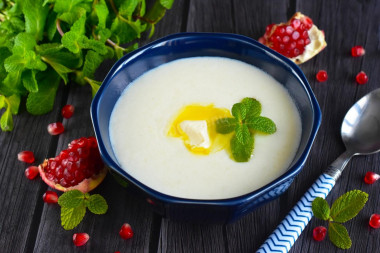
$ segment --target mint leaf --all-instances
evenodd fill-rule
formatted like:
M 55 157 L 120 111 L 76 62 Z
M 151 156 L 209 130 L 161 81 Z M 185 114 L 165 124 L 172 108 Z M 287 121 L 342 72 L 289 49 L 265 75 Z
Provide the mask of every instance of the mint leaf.
M 85 36 L 81 36 L 79 40 L 78 39 L 78 43 L 81 48 L 90 49 L 91 49 L 100 54 L 103 55 L 107 54 L 107 49 L 104 43 L 100 41 L 93 39 L 89 39 Z
M 51 41 L 52 41 L 57 31 L 56 20 L 57 22 L 57 14 L 54 12 L 49 12 L 47 19 L 46 26 L 47 32 L 47 36 L 50 42 Z
M 81 191 L 77 190 L 73 190 L 63 193 L 58 199 L 58 203 L 61 207 L 70 208 L 75 208 L 81 205 L 83 205 L 84 201 L 84 195 Z
M 106 28 L 106 22 L 109 12 L 109 11 L 105 2 L 105 0 L 100 0 L 96 5 L 95 3 L 95 8 L 94 6 L 98 19 L 98 27 L 103 29 Z
M 59 75 L 64 81 L 65 84 L 69 83 L 68 82 L 68 73 L 72 72 L 74 71 L 70 69 L 63 65 L 59 63 L 54 61 L 54 60 L 49 59 L 49 57 L 43 57 L 43 60 L 49 64 Z
M 85 32 L 85 25 L 86 17 L 85 13 L 76 21 L 75 21 L 69 32 L 66 32 L 62 37 L 61 41 L 64 47 L 66 48 L 73 53 L 79 53 L 79 52 L 81 48 L 78 43 L 78 41 Z
M 25 69 L 26 61 L 26 60 L 23 56 L 14 54 L 5 59 L 4 63 L 4 67 L 7 72 L 17 72 L 21 71 Z
M 123 1 L 119 8 L 119 15 L 121 15 L 127 17 L 129 19 L 131 19 L 132 15 L 136 8 L 139 2 L 139 0 L 131 0 L 127 1 Z
M 25 29 L 27 33 L 32 34 L 33 34 L 35 38 L 37 41 L 41 40 L 43 35 L 45 24 L 46 19 L 49 11 L 49 7 L 47 6 L 43 6 L 43 0 L 24 0 L 23 3 L 23 11 L 25 19 Z
M 7 106 L 5 101 L 5 97 L 2 95 L 0 95 L 0 109 L 1 109 Z
M 23 85 L 21 81 L 21 75 L 22 71 L 12 71 L 7 75 L 3 82 L 3 85 L 0 85 L 0 91 L 3 95 L 8 96 L 10 96 L 14 94 L 19 94 L 23 95 L 27 93 L 27 92 Z
M 264 117 L 259 116 L 259 117 L 248 118 L 245 122 L 248 127 L 249 128 L 253 130 L 268 134 L 272 134 L 276 132 L 276 126 L 274 122 L 270 119 L 266 117 Z
M 246 118 L 247 112 L 247 108 L 244 104 L 240 103 L 235 103 L 237 104 L 234 104 L 231 110 L 232 115 L 240 122 L 241 122 Z
M 38 90 L 38 85 L 35 77 L 36 73 L 36 71 L 34 70 L 30 70 L 28 69 L 22 73 L 22 81 L 25 88 L 30 92 L 37 92 Z
M 235 118 L 222 118 L 217 120 L 216 120 L 215 124 L 216 126 L 216 130 L 218 133 L 225 134 L 232 133 L 230 132 L 234 131 L 237 125 L 237 122 Z
M 39 91 L 34 93 L 30 93 L 27 98 L 26 107 L 28 112 L 34 115 L 40 115 L 48 112 L 52 110 L 54 103 L 55 97 L 58 87 L 60 80 L 59 76 L 53 70 L 49 70 L 38 78 L 39 87 Z
M 316 197 L 312 203 L 312 210 L 315 217 L 324 220 L 328 220 L 330 216 L 330 208 L 326 200 L 320 197 Z
M 336 246 L 342 249 L 348 249 L 351 247 L 352 243 L 346 228 L 342 225 L 338 223 L 331 222 L 329 223 L 328 232 L 330 241 Z
M 161 1 L 155 1 L 153 7 L 146 13 L 145 18 L 150 21 L 150 24 L 153 25 L 157 23 L 158 21 L 162 19 L 162 18 L 165 14 L 167 9 L 159 2 Z M 166 3 L 165 5 L 167 5 Z
M 357 215 L 364 206 L 368 199 L 368 194 L 359 190 L 352 190 L 339 197 L 332 205 L 330 215 L 334 222 L 345 222 L 351 219 Z
M 75 23 L 78 19 L 86 13 L 86 9 L 77 6 L 73 8 L 72 9 L 72 10 L 67 12 L 61 13 L 57 16 L 58 19 L 63 21 L 71 25 Z
M 167 9 L 171 9 L 171 8 L 173 4 L 174 0 L 160 0 L 160 4 Z
M 62 227 L 66 230 L 70 230 L 74 228 L 82 221 L 84 216 L 86 212 L 86 208 L 84 204 L 85 203 L 83 203 L 78 206 L 74 208 L 61 207 L 61 223 Z
M 16 54 L 21 55 L 25 55 L 26 52 L 30 50 L 33 50 L 36 45 L 37 44 L 33 35 L 26 33 L 19 33 L 15 38 L 14 42 L 14 46 L 12 50 L 13 53 Z
M 12 114 L 14 114 L 14 115 L 18 113 L 20 103 L 21 99 L 19 95 L 15 94 L 7 98 L 8 104 L 9 102 L 10 109 Z
M 0 124 L 2 131 L 12 131 L 13 129 L 13 120 L 11 112 L 10 107 L 8 107 L 1 117 L 0 120 Z
M 243 145 L 249 143 L 251 138 L 252 138 L 248 128 L 245 124 L 237 124 L 235 128 L 235 132 L 237 140 Z
M 4 47 L 0 47 L 0 80 L 1 80 L 2 80 L 6 77 L 7 73 L 4 67 L 4 63 L 5 59 L 9 57 L 11 54 L 11 53 L 8 49 Z M 1 81 L 0 82 L 0 86 L 1 85 Z
M 95 195 L 91 195 L 89 199 L 86 202 L 86 204 L 88 208 L 92 213 L 97 214 L 102 214 L 106 213 L 108 209 L 108 205 L 106 201 L 102 196 L 98 194 L 93 194 Z
M 230 144 L 231 148 L 231 152 L 235 161 L 240 162 L 245 162 L 249 161 L 250 158 L 253 150 L 254 144 L 254 140 L 251 136 L 247 139 L 245 144 L 241 143 L 238 139 L 236 135 L 234 135 L 231 139 Z
M 113 38 L 117 44 L 122 44 L 130 42 L 135 39 L 138 38 L 138 35 L 134 29 L 127 23 L 120 20 L 120 18 L 116 17 L 113 21 L 111 25 L 111 29 L 110 29 L 113 34 L 111 38 Z
M 246 108 L 247 113 L 246 118 L 255 117 L 260 115 L 261 113 L 261 103 L 257 100 L 253 98 L 245 97 L 241 102 Z
M 93 99 L 99 89 L 102 83 L 98 81 L 93 80 L 89 78 L 86 78 L 86 81 L 90 84 L 92 91 L 92 97 Z

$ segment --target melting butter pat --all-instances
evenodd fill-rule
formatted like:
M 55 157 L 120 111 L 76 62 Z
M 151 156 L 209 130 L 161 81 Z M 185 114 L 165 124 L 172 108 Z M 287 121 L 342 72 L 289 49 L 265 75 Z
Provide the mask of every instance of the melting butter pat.
M 210 138 L 208 132 L 208 128 L 206 120 L 184 120 L 179 125 L 182 131 L 187 135 L 188 139 L 188 144 L 194 147 L 198 147 L 208 149 L 211 145 Z

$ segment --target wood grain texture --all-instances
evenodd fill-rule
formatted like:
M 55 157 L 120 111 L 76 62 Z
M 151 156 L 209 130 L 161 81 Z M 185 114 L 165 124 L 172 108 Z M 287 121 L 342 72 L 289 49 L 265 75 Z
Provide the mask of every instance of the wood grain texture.
M 154 36 L 141 41 L 140 46 L 160 37 L 177 32 L 221 32 L 242 34 L 257 39 L 264 33 L 266 25 L 285 21 L 297 11 L 301 11 L 312 18 L 315 24 L 325 31 L 328 47 L 316 57 L 300 66 L 308 80 L 319 102 L 323 115 L 322 124 L 304 168 L 287 191 L 279 198 L 259 208 L 236 222 L 226 225 L 213 225 L 186 223 L 171 221 L 154 214 L 144 201 L 125 190 L 109 174 L 104 182 L 94 193 L 101 193 L 107 200 L 110 210 L 104 215 L 94 215 L 88 212 L 80 225 L 72 231 L 66 231 L 61 227 L 59 206 L 44 204 L 41 197 L 48 187 L 39 179 L 30 181 L 25 178 L 24 171 L 27 165 L 17 161 L 17 153 L 22 150 L 33 150 L 39 164 L 46 157 L 53 156 L 66 147 L 69 141 L 79 137 L 93 135 L 89 112 L 91 100 L 89 87 L 72 86 L 60 90 L 53 111 L 43 116 L 34 117 L 27 114 L 24 108 L 15 119 L 15 131 L 0 134 L 0 228 L 0 252 L 114 252 L 118 250 L 124 252 L 255 252 L 315 180 L 345 149 L 339 134 L 342 120 L 347 110 L 361 97 L 380 86 L 379 64 L 380 60 L 380 2 L 375 0 L 359 1 L 351 0 L 347 1 L 265 0 L 250 1 L 216 0 L 201 1 L 197 0 L 175 0 L 173 7 L 158 24 Z M 362 180 L 365 173 L 370 170 L 380 174 L 380 155 L 354 157 L 326 200 L 331 203 L 342 194 L 353 189 L 359 189 L 369 194 L 369 201 L 358 216 L 345 224 L 353 242 L 352 248 L 345 252 L 377 252 L 380 245 L 380 230 L 370 229 L 367 222 L 371 214 L 380 212 L 379 192 L 380 182 L 367 186 Z M 313 217 L 290 252 L 344 252 L 334 246 L 327 238 L 321 243 L 312 240 L 312 228 L 326 223 Z M 65 103 L 75 104 L 76 110 L 72 119 L 63 120 L 66 130 L 64 134 L 52 138 L 46 131 L 47 124 L 61 119 L 60 110 Z M 92 237 L 86 247 L 76 248 L 72 243 L 72 235 L 76 232 L 87 232 Z M 135 233 L 134 238 L 126 241 L 119 238 L 118 231 L 124 222 L 130 223 Z M 357 58 L 351 57 L 350 50 L 353 45 L 364 45 L 367 55 Z M 355 76 L 361 69 L 369 75 L 369 82 L 365 85 L 356 85 Z M 114 62 L 107 60 L 97 72 L 97 79 L 102 80 Z M 330 77 L 327 82 L 317 83 L 315 75 L 319 69 L 326 69 Z
M 38 224 L 41 213 L 42 196 L 41 194 L 47 187 L 37 179 L 33 181 L 29 181 L 24 174 L 25 169 L 30 165 L 21 162 L 17 160 L 17 154 L 21 151 L 26 150 L 30 150 L 34 152 L 36 158 L 35 165 L 42 161 L 51 148 L 55 147 L 55 143 L 54 138 L 49 135 L 46 129 L 47 125 L 56 119 L 59 113 L 56 108 L 51 112 L 45 115 L 32 117 L 25 111 L 25 108 L 20 108 L 20 114 L 14 118 L 14 130 L 11 132 L 0 132 L 0 141 L 1 145 L 0 154 L 0 210 L 0 248 L 2 252 L 23 252 L 27 247 L 28 241 L 33 239 L 33 235 L 35 228 Z M 60 104 L 64 96 L 62 88 L 58 93 L 56 103 Z

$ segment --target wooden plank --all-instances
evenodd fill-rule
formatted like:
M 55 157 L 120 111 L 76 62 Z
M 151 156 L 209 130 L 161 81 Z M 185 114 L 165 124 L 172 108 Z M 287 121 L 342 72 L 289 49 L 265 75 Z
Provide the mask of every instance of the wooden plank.
M 112 252 L 116 251 L 127 252 L 148 252 L 151 247 L 157 249 L 160 222 L 156 222 L 156 216 L 144 201 L 134 196 L 118 184 L 111 175 L 108 175 L 104 182 L 93 193 L 98 193 L 104 196 L 108 202 L 109 208 L 108 212 L 104 215 L 94 215 L 88 212 L 80 225 L 72 231 L 65 231 L 60 224 L 60 213 L 59 206 L 44 205 L 43 212 L 38 230 L 38 234 L 34 246 L 34 252 L 75 252 L 84 250 L 88 252 Z M 67 144 L 72 140 L 84 136 L 89 136 L 94 135 L 91 122 L 89 111 L 91 100 L 91 91 L 89 86 L 81 87 L 72 83 L 68 96 L 67 103 L 75 106 L 75 112 L 72 118 L 63 120 L 63 124 L 67 127 L 65 133 L 59 136 L 58 145 L 56 155 L 63 149 L 67 148 Z M 173 7 L 173 10 L 169 11 L 157 26 L 153 39 L 141 41 L 141 46 L 154 39 L 171 33 L 180 31 L 181 19 L 181 15 L 175 15 L 176 11 L 181 11 L 181 1 L 176 1 Z M 89 234 L 91 238 L 84 248 L 76 248 L 71 241 L 73 234 L 79 232 L 85 232 Z M 132 227 L 135 234 L 133 238 L 126 241 L 120 238 L 118 233 L 123 223 L 129 223 Z M 103 80 L 109 69 L 111 68 L 113 61 L 106 61 L 97 72 L 96 80 Z M 152 231 L 157 233 L 152 235 Z M 171 24 L 179 24 L 174 26 Z
M 165 219 L 162 221 L 162 225 L 158 252 L 227 252 L 224 246 L 223 229 L 223 225 L 196 224 L 192 223 L 176 222 Z
M 0 132 L 0 142 L 2 145 L 0 152 L 0 199 L 1 206 L 0 219 L 0 246 L 2 252 L 22 252 L 27 249 L 28 241 L 34 240 L 34 228 L 38 224 L 42 209 L 42 194 L 47 188 L 40 178 L 30 181 L 25 177 L 24 172 L 29 165 L 21 162 L 17 160 L 17 155 L 20 151 L 27 150 L 33 151 L 36 159 L 34 165 L 41 163 L 50 150 L 54 148 L 56 144 L 55 138 L 50 136 L 46 129 L 48 124 L 57 120 L 59 114 L 59 110 L 56 106 L 51 113 L 41 116 L 36 116 L 32 117 L 25 111 L 25 106 L 21 106 L 20 110 L 20 114 L 14 117 L 14 130 L 11 132 Z M 65 92 L 61 88 L 57 95 L 56 104 L 61 104 Z

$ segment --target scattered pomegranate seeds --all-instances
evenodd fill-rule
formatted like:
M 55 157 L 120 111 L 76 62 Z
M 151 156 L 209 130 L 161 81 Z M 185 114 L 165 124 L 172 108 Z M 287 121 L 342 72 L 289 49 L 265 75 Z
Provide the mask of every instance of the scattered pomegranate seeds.
M 31 151 L 20 151 L 22 152 L 18 153 L 18 160 L 26 163 L 33 163 L 35 160 L 34 153 Z
M 60 122 L 55 122 L 57 123 L 52 123 L 48 125 L 47 129 L 49 133 L 49 134 L 54 135 L 58 135 L 64 132 L 64 127 L 62 123 Z
M 28 179 L 32 180 L 39 174 L 38 167 L 36 166 L 29 166 L 25 171 L 25 175 Z
M 119 235 L 124 239 L 128 239 L 132 238 L 134 233 L 133 232 L 131 227 L 128 223 L 124 223 L 121 228 L 119 232 Z
M 313 239 L 317 241 L 321 241 L 324 240 L 324 239 L 326 235 L 327 230 L 324 226 L 320 226 L 313 229 Z
M 61 111 L 62 116 L 67 119 L 72 117 L 73 113 L 74 113 L 74 109 L 75 109 L 73 105 L 68 104 L 64 106 Z
M 50 191 L 46 191 L 43 196 L 43 200 L 45 203 L 54 204 L 58 202 L 58 196 L 56 192 Z
M 367 184 L 372 184 L 376 182 L 380 177 L 380 175 L 377 174 L 373 172 L 367 172 L 364 178 L 364 182 Z
M 362 85 L 368 82 L 368 77 L 365 72 L 362 71 L 358 73 L 356 77 L 356 79 L 357 83 Z
M 380 228 L 380 215 L 378 214 L 372 214 L 369 221 L 369 225 L 373 228 Z
M 320 70 L 316 75 L 316 79 L 320 82 L 324 82 L 328 79 L 328 75 L 326 71 L 324 70 Z
M 361 46 L 356 46 L 352 47 L 351 51 L 351 55 L 354 57 L 359 57 L 364 55 L 365 53 L 365 49 Z
M 75 233 L 73 236 L 73 241 L 74 245 L 78 247 L 82 246 L 86 244 L 90 237 L 87 233 Z

